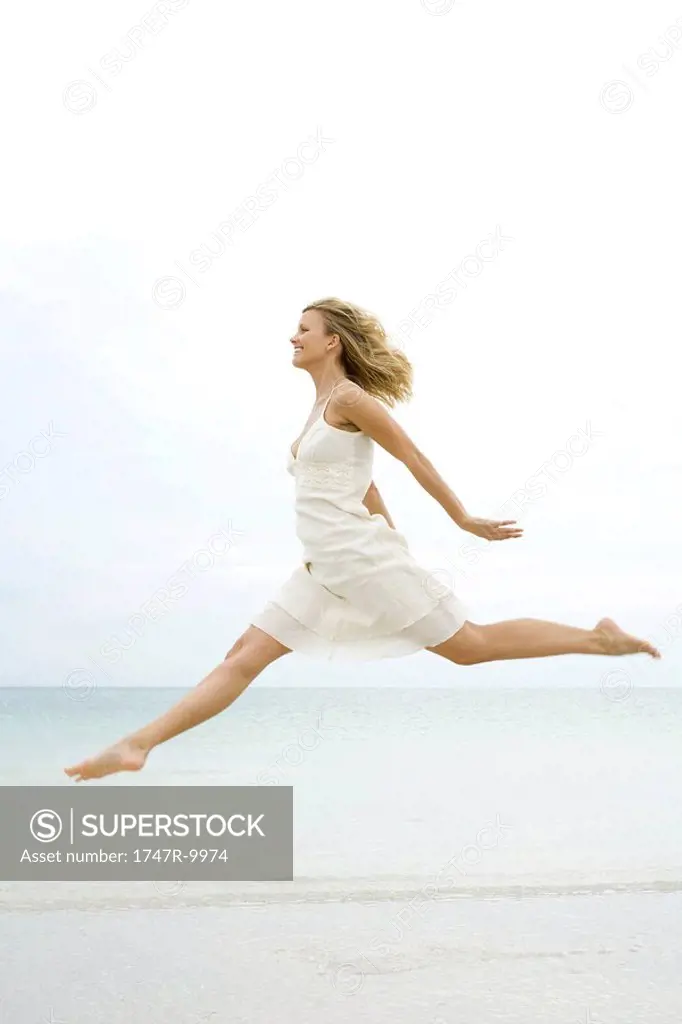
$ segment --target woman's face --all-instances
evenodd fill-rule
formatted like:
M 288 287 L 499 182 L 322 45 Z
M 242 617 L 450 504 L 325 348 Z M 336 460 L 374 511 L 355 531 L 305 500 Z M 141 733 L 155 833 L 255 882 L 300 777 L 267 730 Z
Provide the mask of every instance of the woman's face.
M 318 310 L 306 310 L 301 317 L 296 334 L 290 339 L 294 349 L 292 361 L 293 365 L 300 368 L 307 368 L 323 360 L 333 346 L 332 341 L 334 336 L 326 334 L 323 316 Z

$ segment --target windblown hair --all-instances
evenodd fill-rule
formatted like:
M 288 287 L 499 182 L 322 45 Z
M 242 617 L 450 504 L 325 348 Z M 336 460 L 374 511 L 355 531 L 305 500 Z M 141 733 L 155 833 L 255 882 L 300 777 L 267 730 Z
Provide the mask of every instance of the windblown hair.
M 309 304 L 303 311 L 317 310 L 323 317 L 327 334 L 338 334 L 341 340 L 342 354 L 342 366 L 348 378 L 368 393 L 392 407 L 397 403 L 407 401 L 412 397 L 413 368 L 405 354 L 399 349 L 391 345 L 383 327 L 374 314 L 337 298 L 327 298 Z

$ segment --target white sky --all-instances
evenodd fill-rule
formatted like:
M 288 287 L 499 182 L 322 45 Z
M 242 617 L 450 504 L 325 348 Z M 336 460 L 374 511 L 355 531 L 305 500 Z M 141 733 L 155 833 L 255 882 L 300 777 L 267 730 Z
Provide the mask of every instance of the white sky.
M 0 224 L 2 355 L 1 465 L 0 486 L 0 604 L 5 682 L 56 686 L 81 667 L 100 685 L 193 685 L 211 668 L 300 560 L 286 456 L 315 399 L 311 379 L 291 368 L 289 339 L 305 303 L 332 293 L 377 311 L 415 364 L 416 398 L 395 413 L 473 514 L 494 516 L 580 428 L 601 435 L 520 514 L 525 538 L 491 546 L 474 568 L 457 552 L 468 539 L 401 466 L 378 450 L 375 480 L 419 561 L 445 574 L 460 566 L 455 585 L 477 622 L 530 615 L 590 626 L 605 613 L 663 643 L 663 625 L 682 603 L 680 349 L 679 147 L 682 9 L 672 2 L 553 5 L 465 0 L 352 0 L 332 6 L 306 0 L 232 5 L 210 0 L 152 4 L 67 2 L 13 7 L 5 13 L 6 46 L 2 64 L 3 212 Z M 368 683 L 544 682 L 599 686 L 601 662 L 562 659 L 466 671 L 424 654 L 362 667 Z M 113 667 L 97 653 L 211 536 L 230 522 L 239 533 L 230 552 L 200 573 Z M 410 314 L 424 318 L 422 299 L 496 231 L 511 240 L 431 316 L 430 325 L 399 333 Z M 260 677 L 263 685 L 358 682 L 357 671 L 293 656 Z M 670 640 L 665 662 L 640 679 L 670 685 L 679 678 L 682 644 Z M 191 258 L 226 221 L 232 241 L 207 269 Z M 247 226 L 243 203 L 279 171 L 268 206 Z M 16 458 L 42 430 L 60 433 L 43 459 Z M 295 181 L 295 163 L 297 151 L 311 160 Z

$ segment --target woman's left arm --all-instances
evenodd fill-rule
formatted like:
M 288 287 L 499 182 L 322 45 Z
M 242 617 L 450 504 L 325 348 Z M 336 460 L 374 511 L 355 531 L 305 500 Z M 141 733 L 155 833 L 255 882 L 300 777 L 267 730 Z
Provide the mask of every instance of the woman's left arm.
M 429 460 L 379 401 L 351 382 L 336 388 L 330 403 L 338 416 L 355 425 L 393 456 L 405 465 L 422 488 L 438 502 L 452 520 L 462 529 L 490 540 L 504 539 L 521 535 L 522 530 L 514 525 L 517 521 L 509 520 L 501 521 L 481 519 L 469 515 L 459 499 L 448 486 Z
M 336 388 L 329 404 L 330 410 L 354 425 L 407 467 L 419 484 L 438 502 L 457 525 L 462 526 L 470 518 L 461 502 L 448 486 L 427 458 L 417 447 L 414 442 L 380 402 L 349 381 Z

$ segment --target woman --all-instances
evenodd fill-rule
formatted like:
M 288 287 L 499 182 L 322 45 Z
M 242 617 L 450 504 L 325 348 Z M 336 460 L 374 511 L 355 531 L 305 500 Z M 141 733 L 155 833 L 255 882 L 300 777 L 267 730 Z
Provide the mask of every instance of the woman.
M 372 479 L 373 446 L 376 442 L 406 466 L 416 480 L 442 507 L 459 528 L 491 542 L 522 536 L 515 520 L 496 521 L 470 516 L 431 464 L 384 407 L 411 397 L 412 368 L 403 352 L 391 348 L 378 319 L 355 306 L 332 298 L 305 307 L 293 343 L 293 365 L 310 373 L 315 384 L 317 400 L 301 434 L 289 452 L 289 470 L 296 482 L 297 534 L 304 547 L 304 562 L 234 644 L 224 660 L 191 692 L 158 719 L 93 758 L 64 770 L 77 782 L 127 770 L 140 770 L 152 748 L 218 714 L 234 701 L 267 665 L 293 650 L 316 655 L 365 659 L 404 655 L 425 649 L 460 665 L 567 654 L 623 655 L 641 651 L 660 658 L 656 647 L 624 632 L 606 617 L 590 630 L 530 618 L 483 625 L 470 622 L 458 598 L 415 562 L 393 522 Z

